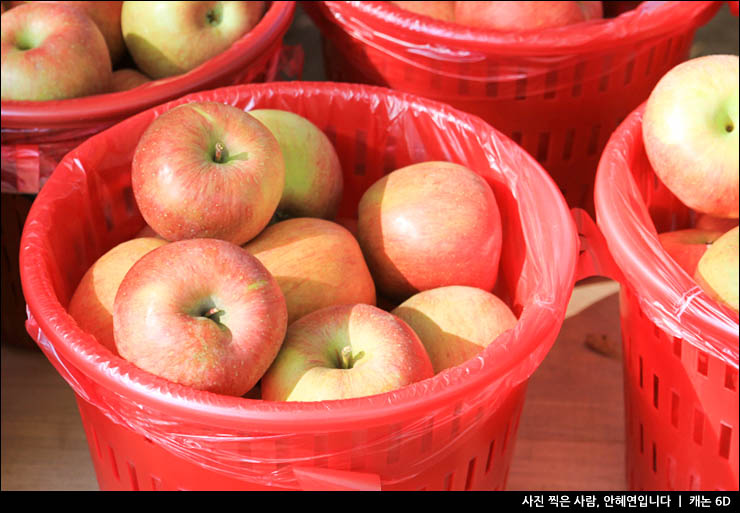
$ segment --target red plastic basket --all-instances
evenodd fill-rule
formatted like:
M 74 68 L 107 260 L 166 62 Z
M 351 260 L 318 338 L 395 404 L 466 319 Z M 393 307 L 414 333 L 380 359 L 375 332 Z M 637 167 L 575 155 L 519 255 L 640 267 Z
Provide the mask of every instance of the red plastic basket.
M 738 490 L 738 314 L 710 299 L 664 250 L 656 235 L 664 231 L 691 227 L 694 215 L 657 178 L 647 159 L 642 140 L 643 104 L 627 118 L 609 140 L 599 165 L 595 186 L 597 221 L 614 261 L 602 265 L 603 274 L 610 275 L 621 281 L 620 312 L 624 351 L 624 388 L 626 423 L 626 456 L 629 487 L 640 490 Z
M 560 329 L 574 285 L 578 240 L 573 219 L 552 178 L 526 153 L 480 119 L 432 101 L 378 87 L 347 84 L 288 82 L 230 87 L 192 95 L 142 113 L 93 137 L 64 158 L 35 201 L 25 226 L 20 254 L 22 283 L 29 309 L 28 330 L 75 392 L 101 489 L 346 489 L 424 490 L 504 489 L 528 379 L 547 354 Z M 94 260 L 114 245 L 133 236 L 144 224 L 131 193 L 130 164 L 138 138 L 155 117 L 181 103 L 202 100 L 220 101 L 244 109 L 275 108 L 293 111 L 315 122 L 334 142 L 344 171 L 345 191 L 339 216 L 354 217 L 361 194 L 381 176 L 404 165 L 430 159 L 454 161 L 471 167 L 491 184 L 502 215 L 505 243 L 496 292 L 510 305 L 520 321 L 471 361 L 396 392 L 349 400 L 308 403 L 281 403 L 221 396 L 169 383 L 142 371 L 114 355 L 78 328 L 65 309 L 79 279 Z M 72 216 L 79 222 L 64 222 Z
M 224 52 L 185 74 L 151 82 L 134 90 L 64 100 L 40 102 L 14 101 L 2 100 L 1 159 L 2 193 L 37 193 L 63 156 L 91 136 L 139 112 L 192 92 L 230 85 L 274 79 L 281 54 L 283 37 L 289 28 L 295 11 L 295 2 L 273 1 L 269 6 L 262 19 L 253 29 Z
M 20 241 L 20 230 L 33 197 L 41 188 L 63 156 L 91 136 L 139 112 L 195 91 L 229 85 L 275 79 L 282 58 L 286 57 L 284 65 L 301 65 L 299 53 L 293 54 L 291 49 L 283 46 L 282 41 L 292 21 L 295 9 L 295 2 L 273 1 L 260 22 L 247 34 L 224 52 L 186 74 L 155 81 L 133 90 L 59 101 L 35 102 L 2 101 L 2 127 L 0 131 L 1 172 L 0 179 L 4 212 L 9 213 L 8 220 L 3 220 L 2 244 L 3 264 L 3 342 L 23 347 L 35 347 L 25 332 L 22 319 L 15 314 L 25 309 L 21 288 L 18 264 L 18 248 Z M 290 63 L 291 54 L 297 60 Z
M 610 19 L 598 20 L 532 34 L 500 34 L 439 21 L 406 12 L 388 2 L 370 1 L 303 2 L 304 8 L 322 32 L 326 73 L 332 80 L 380 85 L 442 101 L 461 110 L 476 114 L 520 144 L 552 174 L 572 207 L 582 207 L 593 215 L 593 183 L 599 157 L 611 133 L 628 114 L 645 100 L 661 75 L 688 57 L 695 30 L 712 18 L 724 2 L 643 2 L 640 7 Z

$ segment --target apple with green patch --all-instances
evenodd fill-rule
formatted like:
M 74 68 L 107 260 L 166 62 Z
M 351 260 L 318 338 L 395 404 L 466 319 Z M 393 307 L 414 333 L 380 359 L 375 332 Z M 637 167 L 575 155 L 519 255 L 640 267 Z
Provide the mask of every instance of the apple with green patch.
M 280 146 L 285 164 L 285 187 L 275 215 L 279 220 L 298 217 L 310 217 L 332 219 L 336 216 L 343 190 L 343 177 L 341 165 L 336 151 L 328 137 L 313 123 L 300 115 L 287 111 L 275 109 L 257 109 L 248 112 L 265 125 L 276 138 Z
M 257 259 L 238 246 L 226 241 L 213 239 L 191 239 L 166 244 L 148 253 L 133 265 L 124 278 L 115 297 L 113 315 L 115 342 L 120 356 L 144 370 L 178 384 L 225 395 L 243 396 L 254 387 L 277 355 L 287 329 L 287 311 L 285 300 L 275 279 Z
M 121 16 L 121 25 L 124 39 L 129 52 L 140 70 L 153 79 L 158 79 L 185 73 L 223 52 L 257 25 L 265 10 L 265 2 L 261 1 L 126 1 L 123 5 Z
M 145 221 L 157 234 L 169 241 L 196 238 L 218 238 L 240 245 L 252 239 L 268 225 L 281 198 L 285 177 L 285 167 L 277 140 L 264 125 L 247 113 L 233 106 L 215 102 L 195 102 L 180 105 L 162 114 L 152 122 L 142 135 L 135 150 L 132 163 L 132 185 L 135 199 Z
M 290 325 L 279 354 L 261 381 L 262 399 L 273 401 L 318 401 L 348 399 L 389 392 L 434 376 L 432 365 L 419 338 L 408 325 L 397 317 L 374 306 L 361 304 L 334 306 L 315 311 Z
M 37 0 L 32 3 L 45 3 L 60 4 L 78 9 L 92 19 L 101 32 L 106 42 L 106 43 L 113 66 L 122 58 L 126 51 L 121 28 L 121 13 L 123 1 L 79 1 L 49 0 Z M 31 2 L 11 2 L 17 5 Z
M 59 100 L 99 94 L 109 91 L 112 78 L 112 65 L 104 37 L 93 21 L 79 10 L 55 3 L 28 3 L 13 8 L 2 14 L 0 48 L 2 80 L 1 92 L 2 100 L 35 101 Z
M 740 152 L 738 118 L 740 84 L 737 55 L 708 55 L 683 62 L 670 70 L 660 79 L 647 100 L 642 123 L 642 133 L 646 154 L 655 173 L 670 191 L 685 205 L 698 212 L 721 218 L 738 218 Z

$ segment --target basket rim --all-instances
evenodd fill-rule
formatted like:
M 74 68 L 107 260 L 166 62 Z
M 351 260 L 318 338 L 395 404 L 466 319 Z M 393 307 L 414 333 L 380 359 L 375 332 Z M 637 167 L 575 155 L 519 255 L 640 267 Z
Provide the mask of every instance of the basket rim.
M 641 127 L 646 104 L 646 100 L 624 120 L 611 136 L 600 159 L 595 178 L 595 206 L 598 225 L 603 234 L 613 258 L 623 275 L 626 283 L 635 293 L 647 317 L 654 323 L 673 336 L 681 338 L 708 351 L 738 369 L 738 315 L 709 297 L 666 251 L 659 242 L 645 203 L 628 166 L 629 158 L 625 158 L 643 146 Z M 655 265 L 647 265 L 647 259 L 659 262 L 661 268 L 657 271 Z M 636 222 L 623 222 L 625 212 Z M 682 304 L 670 304 L 677 296 L 683 300 Z M 614 185 L 627 183 L 630 190 Z
M 6 100 L 1 101 L 2 122 L 4 126 L 16 128 L 34 127 L 40 124 L 55 126 L 84 119 L 88 121 L 102 121 L 129 116 L 137 112 L 201 89 L 213 80 L 248 66 L 260 57 L 283 36 L 289 27 L 295 11 L 295 2 L 285 1 L 272 1 L 264 15 L 253 29 L 232 44 L 227 50 L 203 63 L 187 73 L 157 80 L 131 90 L 69 99 L 38 102 Z
M 517 347 L 494 364 L 482 362 L 486 351 L 466 364 L 442 372 L 431 378 L 388 393 L 353 399 L 299 403 L 284 403 L 225 396 L 191 389 L 148 374 L 111 353 L 79 328 L 56 298 L 51 280 L 44 270 L 44 244 L 39 244 L 40 234 L 28 232 L 28 226 L 43 225 L 46 197 L 53 201 L 63 195 L 72 171 L 76 155 L 100 135 L 94 136 L 66 156 L 40 193 L 29 214 L 22 238 L 20 261 L 22 284 L 29 311 L 40 329 L 53 345 L 56 353 L 78 369 L 84 369 L 86 376 L 102 386 L 135 399 L 138 404 L 153 405 L 159 412 L 175 415 L 187 414 L 189 420 L 196 419 L 206 424 L 269 430 L 286 429 L 293 433 L 328 429 L 335 430 L 385 422 L 397 422 L 399 417 L 419 418 L 431 409 L 468 395 L 472 390 L 491 384 L 531 357 L 522 344 L 507 344 L 518 336 L 544 344 L 552 327 L 562 323 L 575 282 L 578 236 L 570 211 L 554 181 L 534 159 L 512 141 L 476 116 L 458 111 L 445 104 L 377 86 L 323 82 L 283 82 L 267 84 L 246 84 L 221 88 L 213 91 L 238 94 L 261 89 L 277 94 L 291 91 L 331 95 L 339 88 L 350 98 L 357 99 L 360 93 L 374 95 L 374 99 L 394 97 L 409 103 L 409 108 L 430 110 L 441 116 L 450 116 L 471 124 L 471 133 L 491 135 L 504 146 L 518 152 L 517 157 L 530 164 L 533 173 L 542 184 L 542 194 L 547 196 L 558 214 L 542 221 L 549 233 L 557 233 L 557 228 L 573 244 L 561 246 L 566 257 L 556 275 L 558 286 L 553 288 L 553 295 L 567 291 L 563 304 L 556 308 L 545 298 L 536 298 L 524 309 L 514 330 L 502 334 L 504 347 Z M 188 101 L 195 101 L 209 91 L 189 95 L 156 108 L 160 111 Z M 112 130 L 153 114 L 150 108 L 107 130 Z M 429 389 L 433 380 L 438 385 L 433 394 L 419 394 Z M 550 323 L 544 323 L 538 314 L 544 314 Z M 522 322 L 525 317 L 539 322 Z
M 421 37 L 430 48 L 441 46 L 499 54 L 506 52 L 511 55 L 538 55 L 570 52 L 575 54 L 593 52 L 595 43 L 611 50 L 626 41 L 633 45 L 636 32 L 643 39 L 651 38 L 676 29 L 676 23 L 698 27 L 710 20 L 722 6 L 723 1 L 687 1 L 643 2 L 643 4 L 656 4 L 649 9 L 639 7 L 612 18 L 592 20 L 568 26 L 530 32 L 512 33 L 497 32 L 473 27 L 466 27 L 453 23 L 434 19 L 408 12 L 388 2 L 374 0 L 368 1 L 330 1 L 302 2 L 306 4 L 322 4 L 333 17 L 332 22 L 344 27 L 360 19 L 364 27 L 381 34 L 394 34 L 393 41 L 399 41 L 397 35 L 405 33 Z M 667 8 L 673 9 L 670 17 L 665 15 Z

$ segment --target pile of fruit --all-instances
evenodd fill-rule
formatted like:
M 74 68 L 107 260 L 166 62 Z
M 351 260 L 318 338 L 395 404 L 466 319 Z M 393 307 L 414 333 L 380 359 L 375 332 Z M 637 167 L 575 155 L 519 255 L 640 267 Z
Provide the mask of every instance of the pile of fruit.
M 496 199 L 488 183 L 474 171 L 450 162 L 420 162 L 391 172 L 363 192 L 356 220 L 336 217 L 343 193 L 343 173 L 338 155 L 327 136 L 309 120 L 288 111 L 259 109 L 248 112 L 220 103 L 198 102 L 175 107 L 155 120 L 141 137 L 132 160 L 131 179 L 136 203 L 147 225 L 137 237 L 114 247 L 89 268 L 71 300 L 68 310 L 80 327 L 114 353 L 145 370 L 177 383 L 216 393 L 276 400 L 314 401 L 357 397 L 386 392 L 423 380 L 474 357 L 518 321 L 507 305 L 493 294 L 502 246 L 502 227 Z M 265 2 L 4 2 L 2 20 L 2 100 L 53 100 L 124 90 L 148 81 L 184 73 L 221 52 L 253 28 L 264 14 Z M 658 178 L 697 215 L 695 229 L 661 234 L 660 239 L 669 254 L 716 300 L 738 311 L 738 57 L 717 55 L 688 61 L 669 72 L 655 88 L 648 101 L 643 124 L 644 147 Z M 441 20 L 494 31 L 542 30 L 612 16 L 617 3 L 632 7 L 639 2 L 614 2 L 609 11 L 598 2 L 511 2 L 391 2 L 401 8 Z M 138 69 L 123 67 L 127 57 Z
M 710 297 L 738 312 L 739 308 L 739 231 L 738 227 L 739 193 L 739 170 L 738 104 L 739 94 L 738 55 L 710 55 L 685 62 L 675 67 L 660 80 L 648 99 L 643 120 L 642 134 L 646 153 L 653 169 L 660 180 L 682 203 L 696 213 L 694 228 L 664 232 L 659 235 L 660 242 L 667 252 L 697 283 Z
M 330 139 L 310 120 L 289 111 L 269 109 L 244 110 L 216 102 L 191 102 L 170 109 L 154 120 L 140 137 L 131 161 L 132 194 L 146 224 L 135 238 L 121 243 L 100 257 L 84 274 L 67 309 L 78 325 L 114 353 L 142 369 L 176 383 L 221 394 L 278 401 L 315 401 L 361 397 L 398 389 L 470 360 L 518 321 L 509 307 L 491 292 L 496 282 L 502 245 L 502 227 L 497 201 L 489 184 L 475 172 L 459 164 L 435 161 L 414 163 L 387 174 L 364 191 L 354 220 L 337 216 L 345 185 L 340 160 Z
M 3 2 L 2 28 L 2 100 L 44 101 L 68 99 L 129 90 L 155 80 L 186 73 L 226 50 L 236 41 L 252 30 L 264 14 L 265 2 L 259 1 L 194 2 L 180 1 L 31 1 Z

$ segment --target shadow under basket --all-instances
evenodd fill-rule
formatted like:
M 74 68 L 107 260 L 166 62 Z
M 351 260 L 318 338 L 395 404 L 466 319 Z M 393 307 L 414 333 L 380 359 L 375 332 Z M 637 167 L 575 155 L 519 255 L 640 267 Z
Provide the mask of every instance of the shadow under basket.
M 665 251 L 659 241 L 657 233 L 691 227 L 695 214 L 680 202 L 656 176 L 647 158 L 642 139 L 643 104 L 631 114 L 613 135 L 603 154 L 596 177 L 595 198 L 598 225 L 606 241 L 616 267 L 609 272 L 621 282 L 620 311 L 624 351 L 624 388 L 626 427 L 626 463 L 629 488 L 636 490 L 738 490 L 738 314 L 708 297 L 695 282 Z
M 290 82 L 232 87 L 194 94 L 137 115 L 90 139 L 65 157 L 34 203 L 23 234 L 20 274 L 30 313 L 26 326 L 48 358 L 75 392 L 101 490 L 163 489 L 302 490 L 504 490 L 528 380 L 544 359 L 559 332 L 574 285 L 579 240 L 572 217 L 557 186 L 535 160 L 480 119 L 439 103 L 382 88 L 348 84 Z M 290 110 L 312 121 L 327 134 L 337 150 L 344 173 L 344 194 L 338 216 L 355 217 L 360 196 L 373 182 L 394 169 L 423 160 L 447 160 L 466 165 L 491 184 L 502 216 L 504 244 L 496 293 L 511 306 L 519 320 L 515 328 L 506 332 L 474 359 L 423 381 L 389 393 L 348 400 L 293 403 L 216 395 L 177 385 L 145 372 L 109 352 L 91 336 L 80 330 L 65 309 L 84 271 L 109 248 L 132 237 L 144 224 L 131 191 L 130 163 L 139 137 L 155 117 L 179 104 L 193 101 L 219 101 L 246 110 L 269 108 Z M 64 223 L 72 214 L 80 222 Z
M 1 233 L 2 261 L 2 300 L 0 334 L 2 343 L 26 348 L 36 348 L 34 341 L 30 338 L 25 328 L 26 310 L 26 304 L 23 296 L 19 268 L 19 255 L 21 235 L 26 217 L 34 200 L 35 195 L 25 194 L 10 194 L 2 193 Z
M 647 2 L 618 16 L 534 33 L 498 33 L 436 20 L 402 10 L 389 2 L 371 1 L 302 2 L 321 32 L 326 73 L 330 80 L 379 85 L 437 100 L 479 116 L 519 144 L 552 175 L 571 207 L 581 207 L 593 216 L 593 184 L 599 157 L 611 133 L 632 110 L 645 100 L 663 74 L 689 57 L 695 31 L 713 17 L 724 2 Z

